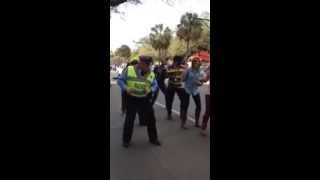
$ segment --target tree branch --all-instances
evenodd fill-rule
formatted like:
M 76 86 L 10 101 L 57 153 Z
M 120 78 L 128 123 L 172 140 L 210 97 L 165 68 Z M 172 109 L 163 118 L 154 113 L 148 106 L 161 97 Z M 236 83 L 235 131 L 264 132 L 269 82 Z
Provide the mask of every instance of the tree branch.
M 110 7 L 115 7 L 119 5 L 128 1 L 129 0 L 110 0 Z

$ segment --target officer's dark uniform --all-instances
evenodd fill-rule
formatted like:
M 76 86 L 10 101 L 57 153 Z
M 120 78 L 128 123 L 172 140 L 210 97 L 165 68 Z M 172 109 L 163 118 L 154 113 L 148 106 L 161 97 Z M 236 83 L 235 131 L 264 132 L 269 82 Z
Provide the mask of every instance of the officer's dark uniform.
M 182 66 L 183 61 L 183 57 L 179 56 L 175 56 L 173 60 L 174 61 L 173 65 L 169 66 L 167 71 L 167 75 L 169 79 L 168 83 L 168 87 L 166 90 L 166 106 L 169 120 L 171 119 L 172 107 L 173 102 L 175 93 L 177 93 L 181 103 L 180 106 L 180 118 L 182 122 L 181 125 L 184 129 L 187 117 L 187 113 L 188 105 L 185 96 L 188 96 L 187 95 L 183 86 L 182 81 L 182 75 L 186 68 Z
M 160 145 L 160 142 L 158 140 L 156 126 L 156 121 L 153 109 L 151 102 L 152 92 L 141 96 L 137 96 L 136 90 L 135 88 L 135 93 L 127 94 L 126 112 L 126 116 L 124 125 L 123 136 L 123 146 L 128 147 L 131 140 L 132 135 L 134 126 L 134 122 L 136 114 L 140 112 L 141 118 L 146 122 L 147 128 L 150 143 L 157 145 Z M 119 78 L 119 81 L 124 81 L 128 89 L 129 88 L 138 86 L 140 82 L 138 81 L 146 82 L 147 79 L 150 80 L 150 73 L 154 75 L 152 71 L 146 74 L 143 74 L 138 65 L 133 66 L 129 66 L 126 72 L 126 78 Z M 148 57 L 140 57 L 140 61 L 150 64 L 152 62 L 152 58 Z M 157 86 L 155 78 L 149 83 Z M 134 70 L 135 78 L 129 75 Z M 130 85 L 129 83 L 130 80 Z

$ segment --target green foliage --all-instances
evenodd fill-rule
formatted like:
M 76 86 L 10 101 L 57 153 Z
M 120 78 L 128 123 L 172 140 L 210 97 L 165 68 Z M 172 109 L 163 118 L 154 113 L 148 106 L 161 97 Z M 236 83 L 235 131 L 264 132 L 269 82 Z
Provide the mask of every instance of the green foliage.
M 130 60 L 137 59 L 138 59 L 139 55 L 139 51 L 136 50 L 132 52 L 131 55 Z
M 114 52 L 110 52 L 112 58 L 111 59 L 112 62 L 126 62 L 130 59 L 131 60 L 138 57 L 140 55 L 145 55 L 152 56 L 156 62 L 168 56 L 183 55 L 187 52 L 187 53 L 191 53 L 200 49 L 210 49 L 210 22 L 205 20 L 210 18 L 210 14 L 206 12 L 203 12 L 200 17 L 204 19 L 204 20 L 199 19 L 197 14 L 187 13 L 182 16 L 180 24 L 179 24 L 175 36 L 173 33 L 168 27 L 164 28 L 163 24 L 158 24 L 153 27 L 149 35 L 140 39 L 136 44 L 138 48 L 131 53 L 130 47 L 124 45 L 119 48 Z M 192 31 L 187 31 L 188 27 Z
M 154 50 L 155 49 L 158 53 L 158 58 L 160 59 L 167 55 L 167 51 L 170 45 L 170 43 L 172 39 L 172 31 L 167 27 L 164 29 L 162 24 L 157 24 L 159 25 L 155 25 L 155 27 L 151 28 L 151 32 L 149 36 L 149 40 L 150 44 Z
M 169 56 L 180 55 L 184 54 L 186 51 L 186 46 L 180 39 L 176 38 L 174 38 L 174 40 L 173 38 L 169 47 Z
M 189 53 L 190 51 L 190 43 L 194 42 L 200 39 L 203 29 L 201 21 L 198 19 L 198 15 L 195 13 L 188 13 L 188 12 L 182 16 L 180 22 L 181 23 L 177 25 L 177 32 L 176 34 L 178 38 L 185 41 L 186 42 L 187 50 L 186 52 Z
M 121 47 L 116 50 L 115 55 L 126 59 L 129 59 L 131 55 L 131 51 L 130 47 L 126 45 L 122 45 Z

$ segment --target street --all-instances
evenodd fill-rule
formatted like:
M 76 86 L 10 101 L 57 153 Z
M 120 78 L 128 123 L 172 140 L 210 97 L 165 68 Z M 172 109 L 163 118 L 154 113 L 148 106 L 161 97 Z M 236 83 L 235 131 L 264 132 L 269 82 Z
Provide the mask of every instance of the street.
M 135 127 L 132 139 L 131 146 L 127 149 L 122 147 L 122 129 L 125 116 L 122 116 L 120 111 L 121 101 L 120 89 L 113 81 L 110 90 L 110 177 L 111 180 L 187 180 L 210 179 L 210 136 L 206 137 L 202 137 L 198 128 L 193 127 L 194 110 L 195 106 L 193 100 L 190 99 L 189 115 L 190 117 L 187 126 L 191 128 L 187 130 L 181 130 L 179 118 L 178 114 L 173 114 L 173 121 L 166 120 L 166 111 L 163 107 L 165 103 L 163 94 L 160 92 L 157 102 L 154 106 L 159 138 L 162 143 L 162 147 L 156 147 L 149 143 L 147 133 L 147 128 L 138 126 L 138 118 L 136 118 Z M 173 107 L 178 113 L 179 109 L 179 101 L 176 95 Z M 205 109 L 204 97 L 202 95 L 202 114 Z

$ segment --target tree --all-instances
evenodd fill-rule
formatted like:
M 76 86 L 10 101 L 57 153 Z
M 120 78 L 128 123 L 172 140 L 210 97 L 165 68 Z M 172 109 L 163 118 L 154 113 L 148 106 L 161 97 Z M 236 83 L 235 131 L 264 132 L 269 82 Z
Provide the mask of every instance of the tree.
M 141 0 L 109 0 L 110 4 L 110 8 L 119 6 L 120 5 L 124 3 L 129 3 L 138 4 L 142 3 Z M 175 1 L 173 0 L 161 0 L 167 3 L 167 4 L 171 4 Z
M 131 51 L 130 47 L 126 45 L 122 45 L 120 48 L 116 49 L 115 55 L 119 57 L 123 58 L 123 60 L 128 61 L 131 55 Z
M 113 12 L 118 13 L 120 13 L 117 9 L 118 6 L 125 3 L 130 3 L 136 5 L 143 3 L 143 0 L 109 0 L 110 4 L 109 2 L 110 13 Z M 175 0 L 160 0 L 163 1 L 169 5 L 172 5 L 173 4 Z M 111 18 L 111 14 L 110 14 L 110 18 Z
M 138 4 L 142 2 L 139 0 L 109 0 L 110 4 L 110 8 L 116 7 L 120 5 L 120 4 L 127 3 L 131 3 Z
M 136 59 L 137 60 L 139 56 L 139 51 L 137 50 L 133 50 L 135 51 L 132 51 L 130 58 L 130 60 Z
M 168 50 L 170 56 L 181 55 L 183 55 L 186 51 L 186 47 L 184 43 L 182 42 L 184 41 L 182 41 L 176 37 L 172 39 L 169 47 Z
M 186 43 L 187 48 L 187 52 L 185 53 L 189 54 L 190 52 L 190 43 L 198 40 L 201 36 L 201 34 L 203 30 L 201 21 L 198 19 L 198 15 L 195 13 L 186 13 L 181 17 L 180 24 L 177 25 L 177 32 L 176 34 L 178 38 L 184 40 Z
M 151 45 L 149 37 L 147 36 L 148 37 L 141 38 L 138 43 L 137 41 L 136 43 L 138 47 L 137 50 L 139 54 L 139 55 L 143 55 L 152 56 L 154 58 L 155 58 L 157 53 L 153 48 Z
M 200 17 L 201 17 L 200 19 L 202 23 L 203 32 L 202 33 L 198 43 L 198 47 L 201 49 L 208 50 L 210 50 L 210 13 L 208 12 L 203 12 Z
M 151 32 L 152 31 L 149 36 L 150 43 L 153 48 L 157 51 L 158 51 L 158 58 L 160 59 L 167 54 L 167 49 L 169 48 L 172 37 L 172 31 L 167 26 L 164 30 L 162 24 L 157 24 L 159 25 L 155 25 L 155 27 L 151 28 Z

